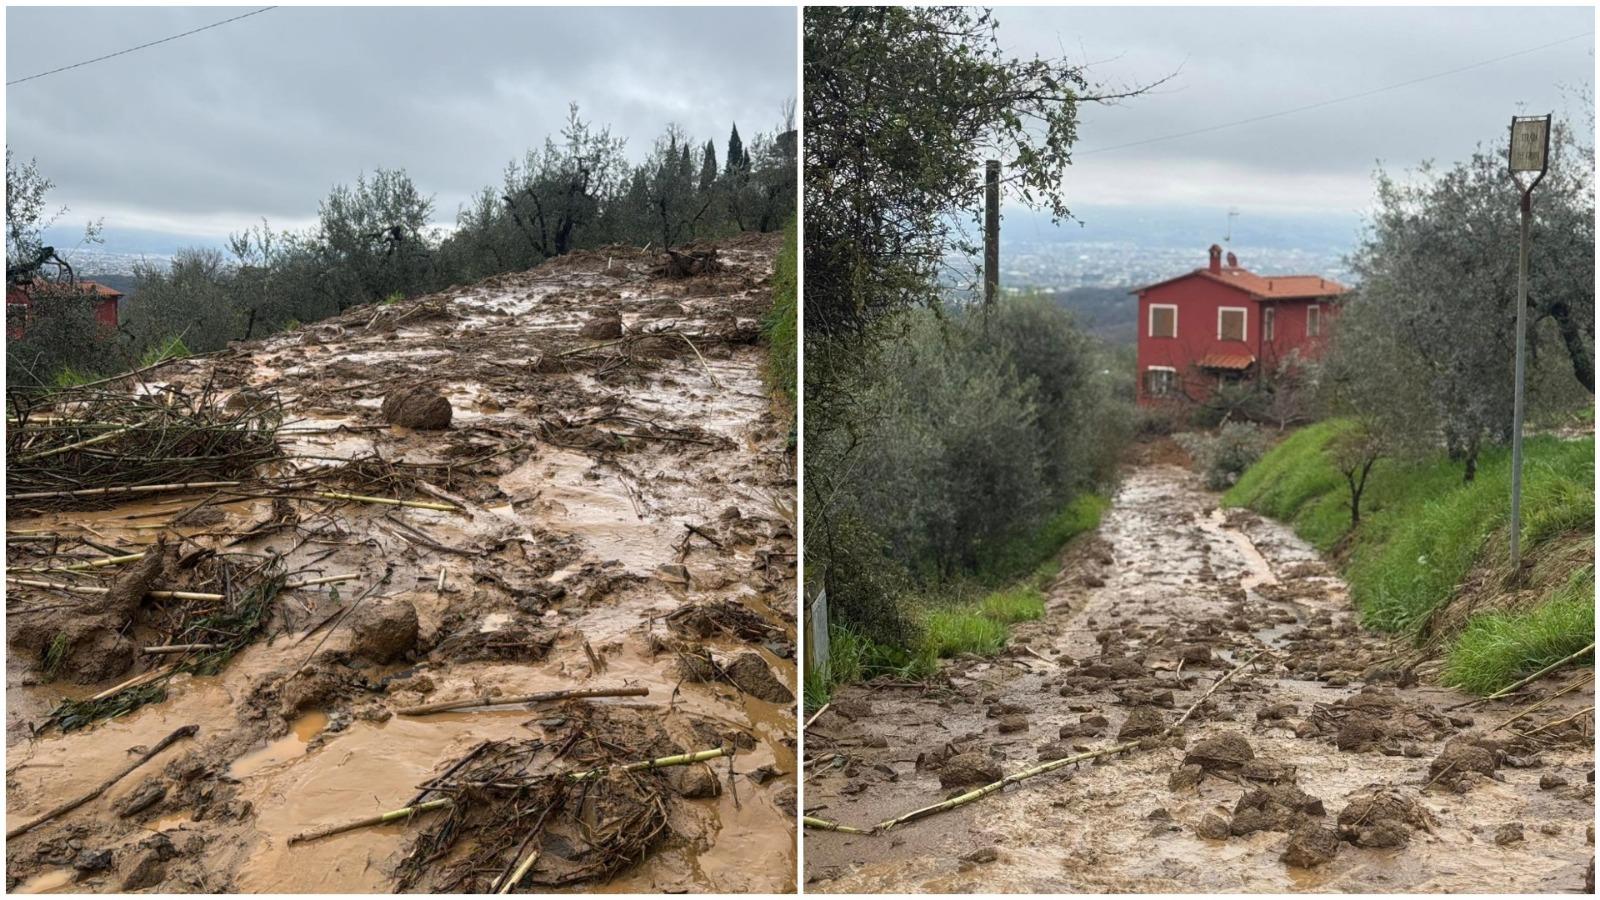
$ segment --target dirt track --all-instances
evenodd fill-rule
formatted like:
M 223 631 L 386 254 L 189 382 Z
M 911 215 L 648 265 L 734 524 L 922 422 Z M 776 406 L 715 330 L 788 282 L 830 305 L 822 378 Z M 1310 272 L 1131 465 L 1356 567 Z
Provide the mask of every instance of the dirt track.
M 277 393 L 288 412 L 273 475 L 302 477 L 362 456 L 432 465 L 411 494 L 460 506 L 464 514 L 323 500 L 217 497 L 206 523 L 163 529 L 189 547 L 255 555 L 281 553 L 295 578 L 355 572 L 348 584 L 283 592 L 265 635 L 212 676 L 177 675 L 165 700 L 81 731 L 33 733 L 63 696 L 86 697 L 157 661 L 94 684 L 41 683 L 37 654 L 12 646 L 7 674 L 7 828 L 90 788 L 178 726 L 198 724 L 199 733 L 128 776 L 95 802 L 7 843 L 7 887 L 12 890 L 389 892 L 398 866 L 428 818 L 287 846 L 291 834 L 405 806 L 421 784 L 485 739 L 559 740 L 585 727 L 609 760 L 632 761 L 728 744 L 738 752 L 688 775 L 658 774 L 665 826 L 637 861 L 599 879 L 582 877 L 585 849 L 550 839 L 526 884 L 584 890 L 675 892 L 789 892 L 794 884 L 795 732 L 793 470 L 786 425 L 767 398 L 757 320 L 768 308 L 776 236 L 747 236 L 722 247 L 723 273 L 682 279 L 653 276 L 654 257 L 625 249 L 580 252 L 537 269 L 398 304 L 359 308 L 337 319 L 158 370 L 159 383 L 215 384 L 236 395 Z M 132 551 L 149 545 L 162 523 L 203 494 L 37 516 L 12 503 L 9 529 L 44 530 Z M 395 709 L 460 698 L 615 685 L 648 688 L 648 697 L 396 717 Z M 369 606 L 417 614 L 393 659 L 374 664 L 355 643 L 364 625 L 313 629 L 370 587 Z M 387 392 L 421 382 L 440 388 L 455 412 L 448 431 L 417 431 L 385 424 L 377 412 Z M 80 595 L 8 590 L 10 621 L 27 612 L 88 603 Z M 710 680 L 686 679 L 682 658 L 708 651 L 715 663 Z M 10 566 L 39 565 L 34 543 L 7 544 Z M 125 637 L 139 647 L 155 641 L 138 620 Z M 164 797 L 124 817 L 131 794 Z M 415 888 L 443 885 L 431 867 Z M 622 336 L 597 320 L 620 317 Z
M 863 828 L 1043 761 L 1143 737 L 1144 746 L 1118 756 L 1039 776 L 967 806 L 868 836 L 806 831 L 807 892 L 1027 892 L 1580 891 L 1593 858 L 1593 712 L 1529 739 L 1494 726 L 1583 673 L 1563 672 L 1508 700 L 1451 711 L 1469 698 L 1396 669 L 1390 643 L 1357 627 L 1342 584 L 1315 552 L 1282 526 L 1243 512 L 1221 512 L 1188 472 L 1166 464 L 1132 470 L 1095 538 L 1070 546 L 1043 620 L 1016 628 L 1013 645 L 995 660 L 953 660 L 934 686 L 851 686 L 807 731 L 806 813 Z M 1228 682 L 1169 740 L 1159 734 L 1223 674 L 1261 649 L 1269 654 Z M 1518 723 L 1530 729 L 1593 706 L 1592 682 Z

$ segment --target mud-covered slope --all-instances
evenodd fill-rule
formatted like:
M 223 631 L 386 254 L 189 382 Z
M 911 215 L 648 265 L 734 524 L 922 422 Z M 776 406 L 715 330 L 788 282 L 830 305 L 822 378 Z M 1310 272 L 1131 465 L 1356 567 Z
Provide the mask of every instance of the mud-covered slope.
M 164 700 L 79 731 L 35 730 L 62 697 L 87 697 L 162 661 L 142 655 L 132 668 L 94 683 L 47 682 L 27 652 L 9 654 L 7 728 L 8 829 L 95 786 L 179 726 L 198 730 L 87 805 L 7 842 L 7 886 L 14 889 L 327 892 L 387 891 L 428 818 L 289 845 L 291 835 L 405 806 L 424 783 L 486 740 L 532 740 L 560 750 L 538 765 L 571 766 L 598 753 L 618 763 L 728 745 L 736 753 L 683 774 L 646 773 L 667 828 L 650 837 L 642 857 L 599 880 L 607 891 L 784 892 L 794 885 L 794 611 L 793 462 L 762 377 L 765 350 L 755 340 L 778 242 L 760 235 L 720 246 L 721 272 L 678 279 L 654 274 L 655 257 L 623 248 L 587 252 L 429 297 L 372 307 L 203 359 L 169 364 L 148 377 L 161 383 L 220 387 L 226 397 L 278 396 L 289 418 L 277 435 L 284 457 L 262 470 L 263 484 L 223 490 L 190 525 L 166 524 L 207 494 L 166 495 L 89 511 L 37 512 L 12 502 L 8 530 L 92 538 L 101 553 L 144 549 L 160 534 L 188 549 L 282 557 L 292 580 L 355 573 L 351 582 L 282 592 L 264 634 L 213 676 L 177 675 Z M 647 696 L 589 701 L 613 711 L 597 718 L 575 701 L 401 716 L 396 709 L 457 699 L 615 686 L 647 688 Z M 386 395 L 422 384 L 448 398 L 454 422 L 444 431 L 395 427 L 380 412 Z M 12 586 L 8 613 L 72 614 L 94 598 Z M 523 887 L 545 889 L 572 872 L 583 849 L 552 839 Z M 459 508 L 449 511 L 328 499 L 324 491 L 413 498 Z M 39 542 L 7 542 L 11 567 L 41 565 Z M 140 645 L 159 640 L 137 616 L 128 639 Z M 365 595 L 358 612 L 329 626 L 329 617 Z M 434 870 L 426 866 L 414 888 L 434 888 Z
M 1533 892 L 1582 890 L 1593 859 L 1593 685 L 1582 671 L 1563 672 L 1512 698 L 1471 706 L 1473 698 L 1420 680 L 1403 665 L 1410 649 L 1359 627 L 1342 583 L 1313 550 L 1282 526 L 1241 510 L 1224 513 L 1186 470 L 1155 463 L 1130 472 L 1095 538 L 1071 549 L 1043 620 L 1015 628 L 1013 646 L 996 659 L 956 659 L 934 686 L 851 685 L 807 731 L 806 813 L 861 829 L 1045 761 L 1133 742 L 1140 746 L 1025 781 L 966 806 L 868 836 L 809 830 L 805 838 L 808 892 Z M 1570 683 L 1574 689 L 1506 728 L 1501 724 Z M 1252 656 L 1254 660 L 1205 697 L 1218 681 Z M 1193 714 L 1175 733 L 1165 733 L 1198 701 Z

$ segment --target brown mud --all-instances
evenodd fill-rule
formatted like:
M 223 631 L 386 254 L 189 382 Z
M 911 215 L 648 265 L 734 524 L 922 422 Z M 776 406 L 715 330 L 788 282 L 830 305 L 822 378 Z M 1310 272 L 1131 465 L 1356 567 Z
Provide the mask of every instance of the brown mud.
M 177 727 L 198 724 L 199 734 L 170 748 L 84 807 L 7 842 L 7 889 L 21 891 L 388 892 L 427 818 L 288 845 L 289 836 L 402 807 L 430 780 L 483 741 L 531 741 L 586 713 L 579 702 L 644 717 L 662 736 L 633 748 L 619 736 L 607 750 L 619 762 L 731 744 L 737 755 L 709 766 L 719 788 L 658 792 L 666 826 L 636 859 L 565 888 L 585 892 L 788 892 L 795 885 L 795 706 L 769 689 L 753 697 L 731 680 L 684 681 L 679 659 L 705 652 L 721 667 L 753 655 L 787 694 L 795 690 L 793 467 L 785 419 L 768 398 L 757 323 L 769 304 L 776 239 L 747 236 L 718 246 L 718 272 L 684 278 L 654 276 L 655 256 L 620 247 L 578 253 L 531 270 L 400 303 L 357 308 L 338 318 L 157 370 L 163 384 L 218 384 L 242 397 L 276 394 L 287 413 L 272 476 L 307 478 L 322 490 L 452 503 L 460 512 L 349 502 L 295 490 L 290 498 L 224 496 L 180 526 L 169 520 L 206 495 L 165 495 L 74 512 L 9 507 L 8 534 L 54 533 L 132 554 L 162 536 L 184 548 L 282 556 L 291 580 L 354 572 L 353 582 L 282 591 L 262 634 L 212 675 L 176 675 L 162 700 L 77 731 L 42 726 L 62 698 L 83 699 L 163 661 L 143 654 L 124 672 L 85 685 L 46 676 L 30 653 L 7 655 L 7 829 L 93 788 Z M 397 709 L 472 697 L 614 686 L 648 687 L 647 697 L 472 709 L 412 717 Z M 8 585 L 8 617 L 73 614 L 84 596 Z M 447 399 L 452 414 L 411 417 L 417 428 L 390 424 L 384 398 L 425 387 L 410 403 Z M 10 568 L 40 565 L 41 543 L 7 541 Z M 593 341 L 579 331 L 595 315 L 620 320 L 621 338 Z M 362 607 L 334 626 L 313 629 L 365 593 Z M 524 886 L 563 863 L 553 847 Z M 136 648 L 152 642 L 137 619 L 126 636 Z M 678 784 L 664 772 L 642 774 L 651 786 Z
M 1583 890 L 1594 854 L 1593 712 L 1529 738 L 1516 734 L 1593 707 L 1592 681 L 1506 729 L 1497 725 L 1583 675 L 1562 671 L 1506 699 L 1457 709 L 1471 699 L 1396 664 L 1409 648 L 1359 627 L 1342 583 L 1317 553 L 1283 526 L 1240 510 L 1223 511 L 1184 469 L 1153 459 L 1130 472 L 1096 535 L 1070 545 L 1043 620 L 1016 627 L 1012 644 L 996 658 L 952 660 L 929 685 L 870 684 L 845 687 L 806 733 L 805 807 L 809 815 L 862 829 L 1040 762 L 1142 738 L 1139 749 L 1032 778 L 962 807 L 866 836 L 807 830 L 805 859 L 807 892 L 1539 892 Z M 1266 653 L 1220 687 L 1174 735 L 1161 735 L 1223 675 L 1262 650 Z

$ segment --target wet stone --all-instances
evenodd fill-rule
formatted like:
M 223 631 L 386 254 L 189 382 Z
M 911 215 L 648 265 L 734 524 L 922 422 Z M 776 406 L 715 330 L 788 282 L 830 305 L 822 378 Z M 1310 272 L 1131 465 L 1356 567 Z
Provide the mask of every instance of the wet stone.
M 1288 865 L 1302 868 L 1312 868 L 1332 860 L 1338 852 L 1341 842 L 1338 832 L 1329 827 L 1308 823 L 1297 828 L 1291 835 L 1286 848 L 1281 857 L 1282 861 Z
M 1253 749 L 1243 735 L 1233 732 L 1225 732 L 1198 740 L 1189 750 L 1184 759 L 1184 763 L 1198 765 L 1207 770 L 1236 770 L 1254 757 Z
M 998 851 L 993 847 L 985 847 L 974 851 L 961 857 L 962 861 L 977 864 L 981 864 L 992 863 L 998 859 Z
M 613 313 L 600 314 L 590 318 L 580 329 L 580 336 L 590 339 L 601 340 L 610 340 L 620 338 L 623 333 L 623 323 L 620 315 Z
M 384 601 L 365 604 L 350 613 L 350 653 L 378 664 L 391 662 L 404 657 L 414 648 L 418 637 L 419 625 L 415 607 L 408 601 L 401 599 L 391 599 Z
M 741 653 L 723 672 L 739 690 L 764 701 L 781 704 L 793 703 L 793 693 L 774 676 L 767 664 L 757 652 Z
M 997 725 L 999 732 L 1005 734 L 1023 732 L 1028 730 L 1029 724 L 1026 716 L 1018 714 L 1002 716 Z
M 1492 775 L 1497 767 L 1496 755 L 1481 746 L 1463 741 L 1451 741 L 1429 766 L 1430 780 L 1454 787 L 1468 772 L 1483 775 Z
M 454 414 L 447 398 L 433 388 L 421 384 L 397 389 L 385 397 L 380 410 L 383 419 L 393 425 L 419 430 L 441 430 L 449 428 Z
M 669 777 L 669 783 L 675 793 L 686 799 L 701 799 L 719 796 L 721 792 L 721 785 L 715 774 L 706 765 L 678 766 Z
M 1221 815 L 1214 813 L 1207 813 L 1196 827 L 1196 836 L 1210 840 L 1225 840 L 1230 836 L 1231 832 L 1230 822 Z
M 944 761 L 939 770 L 940 784 L 942 788 L 948 788 L 988 784 L 999 780 L 1004 776 L 998 763 L 984 753 L 970 751 L 956 755 Z
M 1197 787 L 1204 774 L 1204 769 L 1196 764 L 1182 766 L 1175 770 L 1169 777 L 1168 785 L 1170 790 L 1177 791 Z
M 1539 786 L 1541 790 L 1551 790 L 1566 786 L 1569 782 L 1564 777 L 1551 773 L 1546 773 L 1540 776 Z
M 1143 706 L 1133 709 L 1119 730 L 1117 737 L 1119 742 L 1157 735 L 1166 727 L 1165 717 L 1154 707 Z
M 73 868 L 80 873 L 92 873 L 102 871 L 111 868 L 113 861 L 113 853 L 109 850 L 96 850 L 84 849 L 79 851 L 73 862 Z
M 1524 841 L 1525 837 L 1522 824 L 1517 822 L 1502 824 L 1495 832 L 1494 841 L 1497 846 L 1506 846 Z

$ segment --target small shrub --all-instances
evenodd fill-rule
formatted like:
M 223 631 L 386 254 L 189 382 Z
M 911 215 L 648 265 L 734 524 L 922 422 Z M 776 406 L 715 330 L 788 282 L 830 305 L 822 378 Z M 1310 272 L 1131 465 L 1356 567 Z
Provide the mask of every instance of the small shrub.
M 1176 435 L 1175 439 L 1192 458 L 1207 487 L 1213 490 L 1224 490 L 1237 483 L 1246 470 L 1263 456 L 1268 446 L 1268 436 L 1257 426 L 1241 422 L 1229 422 L 1214 434 L 1190 432 Z
M 1135 439 L 1145 439 L 1171 436 L 1183 426 L 1186 416 L 1184 408 L 1177 404 L 1164 404 L 1136 407 L 1134 411 L 1132 429 Z

